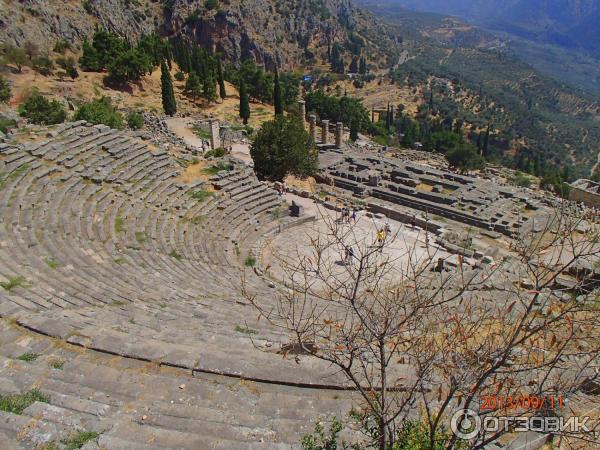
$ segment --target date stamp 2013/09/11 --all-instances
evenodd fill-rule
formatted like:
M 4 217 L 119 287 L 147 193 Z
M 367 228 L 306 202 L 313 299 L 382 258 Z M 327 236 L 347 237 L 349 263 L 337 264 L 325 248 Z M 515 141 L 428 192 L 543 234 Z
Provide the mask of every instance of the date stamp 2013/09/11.
M 536 411 L 547 410 L 562 410 L 564 407 L 564 399 L 562 395 L 552 396 L 526 395 L 505 396 L 497 395 L 483 395 L 480 400 L 480 409 L 483 411 L 495 411 L 499 410 L 516 411 L 528 411 L 532 410 Z

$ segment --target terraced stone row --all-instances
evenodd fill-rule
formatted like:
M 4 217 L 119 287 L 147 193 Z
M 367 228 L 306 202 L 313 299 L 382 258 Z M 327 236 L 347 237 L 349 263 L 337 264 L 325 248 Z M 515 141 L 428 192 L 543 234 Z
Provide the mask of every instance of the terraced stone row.
M 57 343 L 38 335 L 31 335 L 3 321 L 0 330 L 0 391 L 5 395 L 19 395 L 36 389 L 43 397 L 27 406 L 21 413 L 0 411 L 0 443 L 8 449 L 35 449 L 42 445 L 68 439 L 79 430 L 99 433 L 91 442 L 107 449 L 194 449 L 203 448 L 226 449 L 289 449 L 299 442 L 303 435 L 312 431 L 315 421 L 331 415 L 345 417 L 350 408 L 352 397 L 350 392 L 304 389 L 258 383 L 216 376 L 202 375 L 114 357 Z
M 341 381 L 324 368 L 310 363 L 297 370 L 275 353 L 286 338 L 264 322 L 257 322 L 256 314 L 241 293 L 242 278 L 254 294 L 271 299 L 274 290 L 242 265 L 253 240 L 277 226 L 275 211 L 281 206 L 277 195 L 242 166 L 216 176 L 212 183 L 181 184 L 177 164 L 162 150 L 151 150 L 142 141 L 106 127 L 78 123 L 53 132 L 54 137 L 42 143 L 0 147 L 5 176 L 0 194 L 0 278 L 7 284 L 0 292 L 0 315 L 15 318 L 24 327 L 79 345 L 110 353 L 210 373 L 226 373 L 258 380 L 280 381 L 293 384 L 334 384 Z M 204 198 L 193 195 L 199 191 L 212 192 Z

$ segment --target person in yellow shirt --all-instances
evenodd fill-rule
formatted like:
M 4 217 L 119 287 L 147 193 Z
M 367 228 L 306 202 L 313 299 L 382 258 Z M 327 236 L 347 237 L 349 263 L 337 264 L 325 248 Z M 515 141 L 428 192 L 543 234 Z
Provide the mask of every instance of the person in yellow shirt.
M 380 253 L 383 249 L 383 247 L 385 239 L 385 233 L 384 229 L 380 229 L 377 233 L 377 241 L 380 248 Z

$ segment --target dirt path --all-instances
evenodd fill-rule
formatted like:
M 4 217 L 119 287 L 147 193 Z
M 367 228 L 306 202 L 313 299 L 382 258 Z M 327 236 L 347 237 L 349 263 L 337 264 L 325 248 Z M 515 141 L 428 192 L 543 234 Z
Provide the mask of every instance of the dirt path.
M 164 119 L 169 129 L 179 137 L 183 139 L 186 144 L 194 147 L 201 148 L 203 143 L 202 139 L 198 138 L 194 132 L 191 128 L 191 126 L 194 120 L 190 118 L 183 118 L 176 117 Z

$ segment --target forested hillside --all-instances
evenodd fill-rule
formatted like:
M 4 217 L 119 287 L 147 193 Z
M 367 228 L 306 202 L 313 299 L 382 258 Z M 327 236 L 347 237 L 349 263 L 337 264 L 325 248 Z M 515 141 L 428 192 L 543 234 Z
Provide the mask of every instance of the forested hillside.
M 185 93 L 195 92 L 210 102 L 215 98 L 213 86 L 217 78 L 217 62 L 221 63 L 227 80 L 238 85 L 242 73 L 251 98 L 270 103 L 273 70 L 280 68 L 283 82 L 295 81 L 308 72 L 313 76 L 313 83 L 305 84 L 304 90 L 321 89 L 340 98 L 344 95 L 347 72 L 359 72 L 363 79 L 353 82 L 352 95 L 360 98 L 368 96 L 363 87 L 375 80 L 379 109 L 388 103 L 422 115 L 430 115 L 428 121 L 463 124 L 462 131 L 474 144 L 484 130 L 490 130 L 490 158 L 533 172 L 546 170 L 540 166 L 557 167 L 572 166 L 571 174 L 584 175 L 595 162 L 598 154 L 600 106 L 596 98 L 547 78 L 503 51 L 503 42 L 490 34 L 456 20 L 415 13 L 392 14 L 383 6 L 374 15 L 349 0 L 293 0 L 289 1 L 255 0 L 168 0 L 28 1 L 0 0 L 0 44 L 22 49 L 35 42 L 41 56 L 36 59 L 37 70 L 51 72 L 50 65 L 63 64 L 72 74 L 76 60 L 80 69 L 109 74 L 103 79 L 109 87 L 132 82 L 159 66 L 159 57 L 151 50 L 153 35 L 175 47 L 184 42 L 197 67 L 192 67 L 183 60 L 184 72 L 201 76 L 207 92 L 201 92 L 192 80 L 186 79 Z M 121 42 L 118 47 L 124 51 L 108 55 L 104 64 L 81 60 L 85 41 L 90 46 L 96 29 L 105 30 Z M 58 42 L 68 47 L 74 58 L 51 62 Z M 361 119 L 359 129 L 375 133 L 381 130 L 378 124 L 367 126 Z M 412 92 L 410 98 L 395 96 L 391 83 L 404 92 Z M 140 40 L 144 43 L 140 52 L 150 60 L 136 58 Z M 429 112 L 424 113 L 421 104 L 430 104 Z

